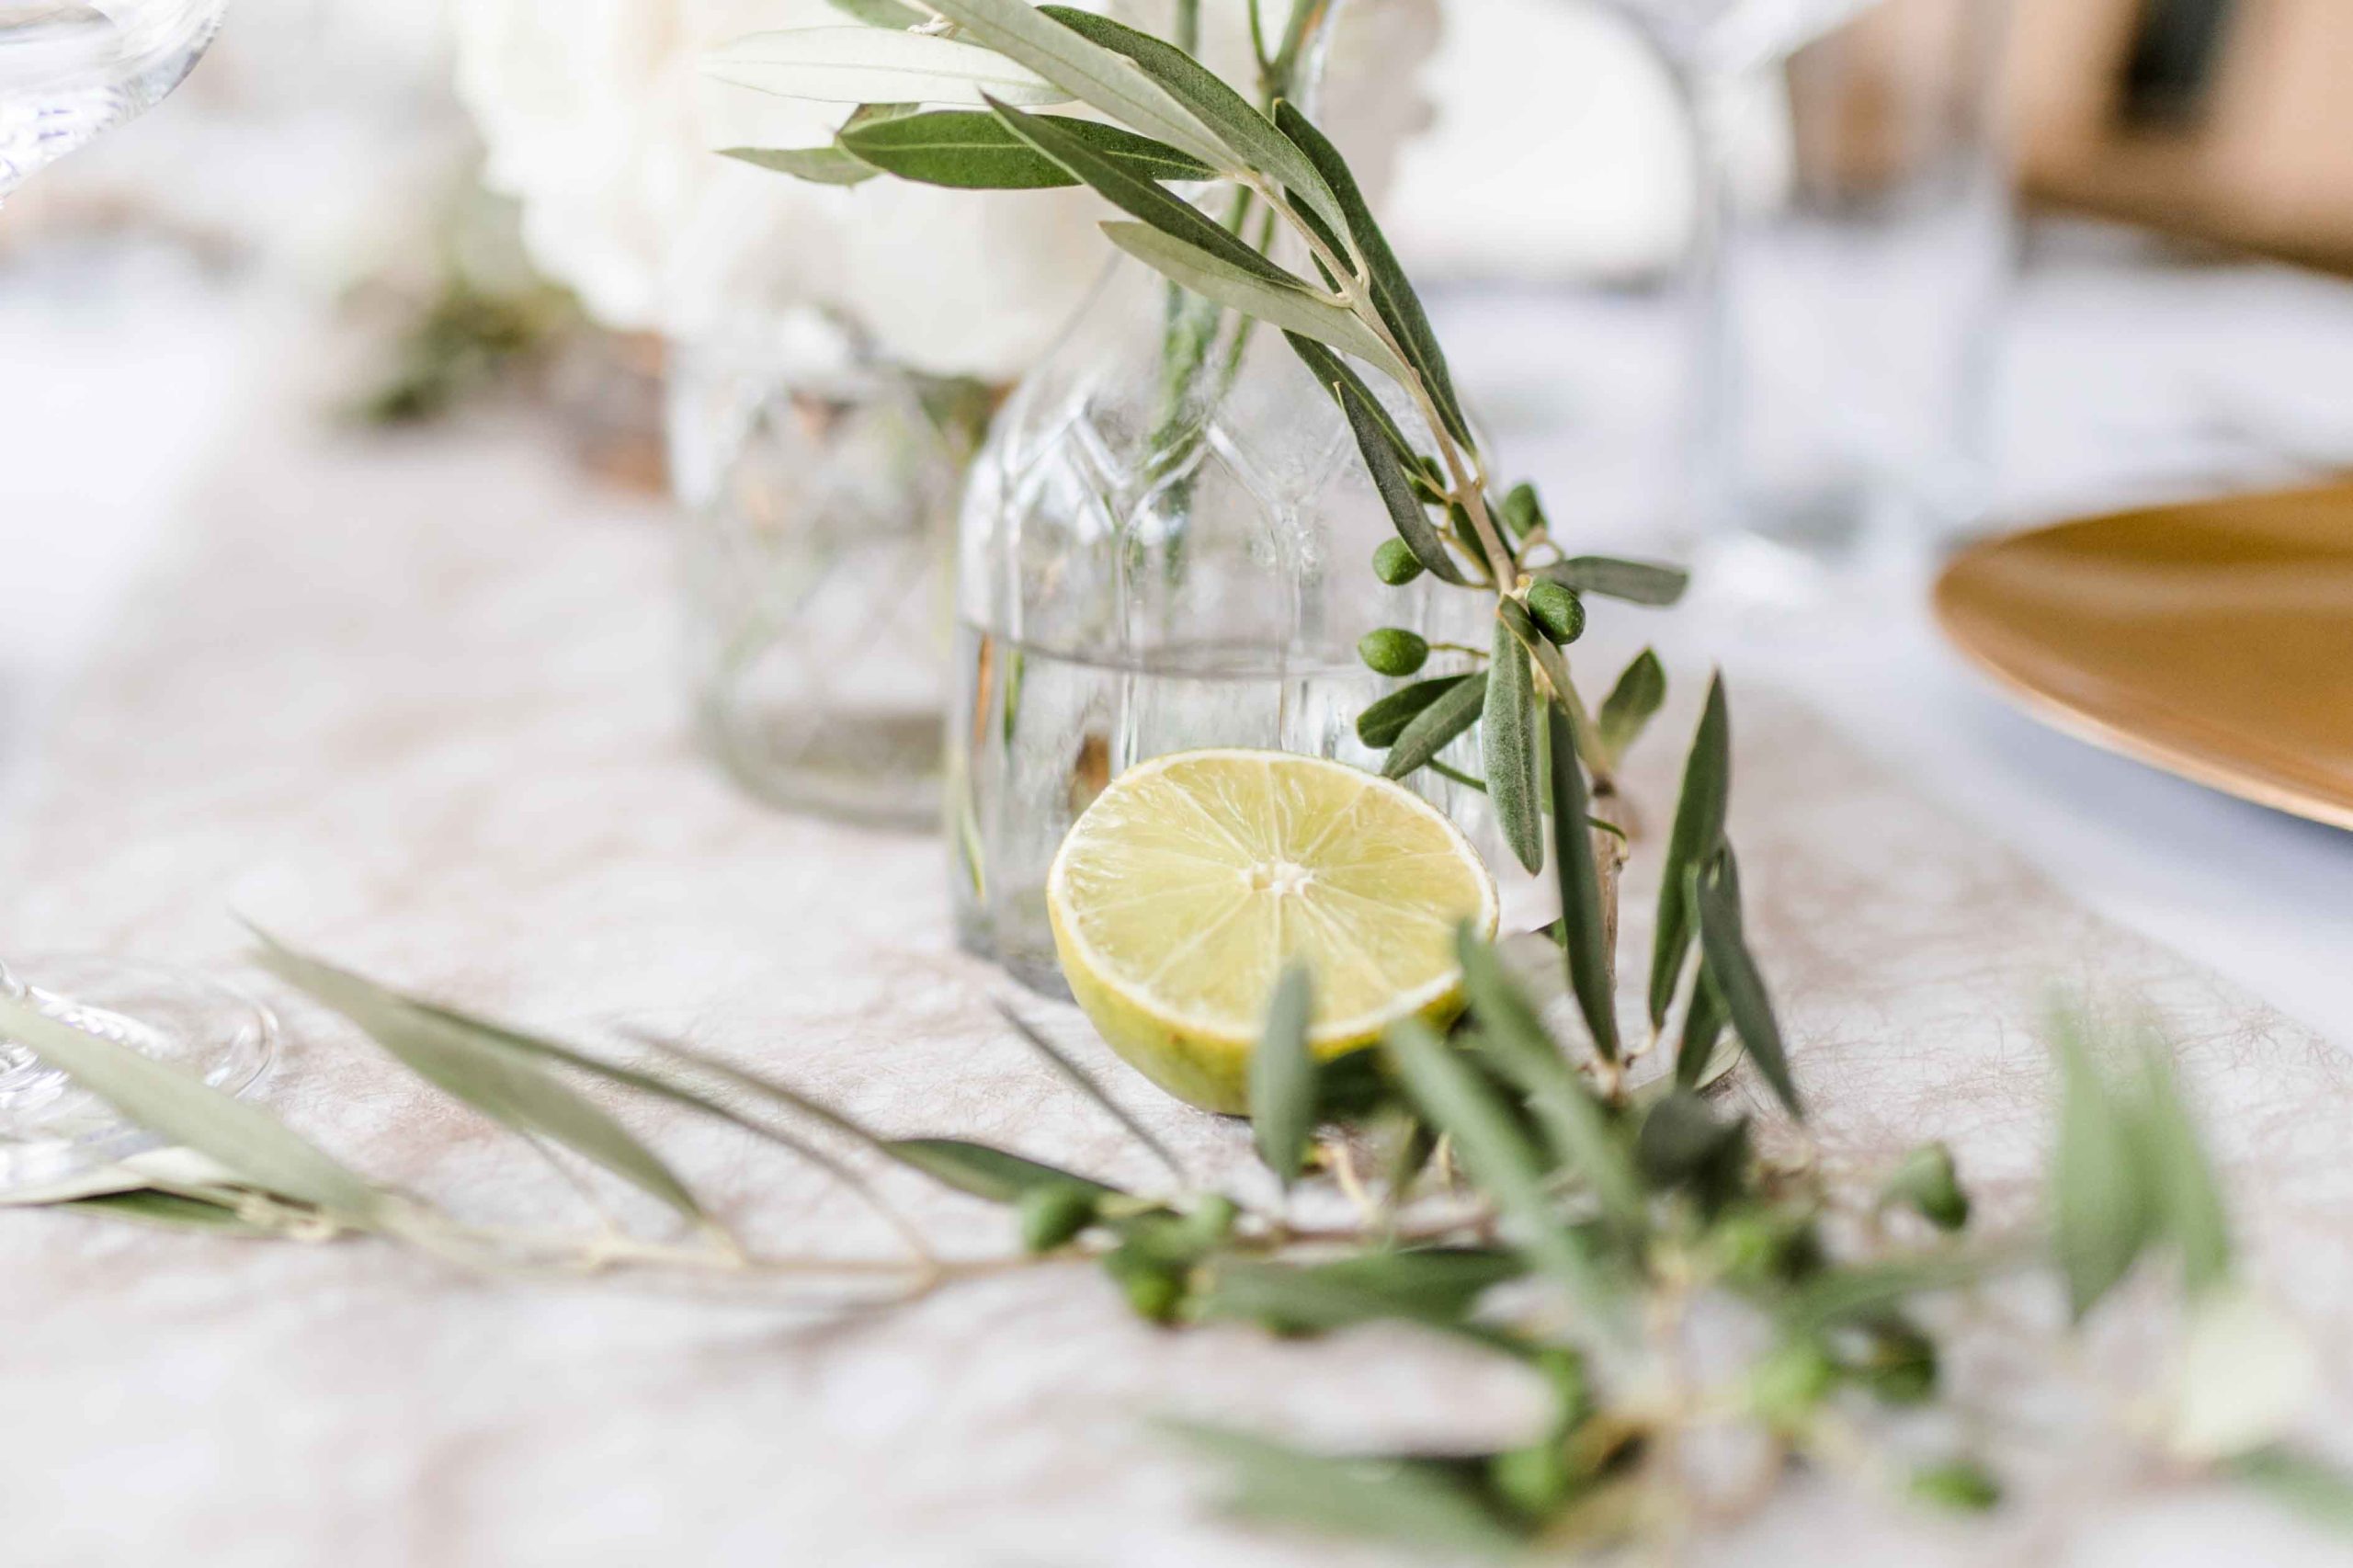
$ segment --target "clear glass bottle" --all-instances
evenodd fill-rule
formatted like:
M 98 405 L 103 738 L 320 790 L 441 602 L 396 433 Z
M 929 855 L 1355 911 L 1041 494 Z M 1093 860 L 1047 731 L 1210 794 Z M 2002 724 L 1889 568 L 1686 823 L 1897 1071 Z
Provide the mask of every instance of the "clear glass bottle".
M 944 568 L 958 494 L 987 408 L 982 390 L 844 356 L 813 367 L 802 357 L 711 346 L 686 346 L 673 351 L 668 416 L 673 488 L 682 506 L 690 673 L 702 741 L 746 790 L 780 806 L 874 824 L 927 828 L 938 823 L 948 615 Z
M 1043 899 L 1049 864 L 1068 827 L 1116 774 L 1137 762 L 1176 751 L 1224 745 L 1282 749 L 1377 768 L 1381 756 L 1358 741 L 1354 722 L 1367 705 L 1397 685 L 1365 669 L 1354 651 L 1360 636 L 1382 625 L 1409 627 L 1434 642 L 1485 645 L 1492 612 L 1483 596 L 1422 579 L 1401 589 L 1380 584 L 1370 558 L 1392 529 L 1338 411 L 1277 333 L 1251 329 L 1236 349 L 1232 316 L 1190 374 L 1189 303 L 1138 265 L 1114 266 L 1068 335 L 1017 388 L 975 464 L 959 528 L 955 691 L 949 721 L 949 824 L 959 938 L 1040 990 L 1062 988 Z M 1417 782 L 1469 831 L 1499 871 L 1507 863 L 1480 793 L 1426 771 Z M 1440 651 L 1424 676 L 1469 666 L 1461 655 Z M 1476 772 L 1475 744 L 1461 742 L 1448 758 Z

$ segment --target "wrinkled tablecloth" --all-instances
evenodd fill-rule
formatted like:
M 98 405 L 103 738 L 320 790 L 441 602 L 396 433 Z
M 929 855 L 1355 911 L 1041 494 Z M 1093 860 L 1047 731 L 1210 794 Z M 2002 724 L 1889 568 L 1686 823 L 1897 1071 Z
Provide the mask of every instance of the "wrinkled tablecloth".
M 154 573 L 48 745 L 40 792 L 0 852 L 0 951 L 105 949 L 237 971 L 282 1006 L 290 1040 L 263 1095 L 286 1118 L 363 1167 L 490 1220 L 555 1216 L 570 1199 L 528 1153 L 392 1069 L 356 1031 L 244 970 L 233 911 L 381 978 L 592 1042 L 628 1024 L 676 1032 L 796 1082 L 890 1132 L 974 1135 L 1115 1178 L 1153 1179 L 1116 1126 L 1043 1073 L 991 1013 L 1008 983 L 952 949 L 940 845 L 775 814 L 735 793 L 687 743 L 662 513 L 580 487 L 525 426 L 390 438 L 337 434 L 290 406 L 251 418 L 204 488 L 183 546 Z M 375 1243 L 314 1248 L 163 1235 L 68 1214 L 0 1212 L 0 1562 L 61 1565 L 173 1560 L 210 1564 L 746 1563 L 1181 1568 L 1384 1561 L 1312 1538 L 1245 1529 L 1215 1516 L 1211 1478 L 1154 1434 L 1155 1415 L 1204 1416 L 1329 1444 L 1489 1443 L 1524 1432 L 1540 1401 L 1514 1369 L 1395 1329 L 1294 1344 L 1233 1326 L 1171 1335 L 1139 1324 L 1096 1273 L 1062 1267 L 962 1285 L 895 1310 L 813 1315 L 756 1299 L 705 1300 L 622 1280 L 551 1286 L 475 1278 Z M 1735 677 L 1735 832 L 1764 951 L 1828 1157 L 1862 1162 L 1942 1135 L 1996 1221 L 2030 1216 L 2050 1080 L 2035 1022 L 2054 983 L 2156 1010 L 2173 1032 L 2234 1188 L 2255 1273 L 2314 1330 L 2327 1373 L 2318 1437 L 2353 1435 L 2345 1397 L 2353 1315 L 2353 1067 L 2326 1045 L 2174 954 L 2120 933 L 1859 759 L 1800 705 Z M 2018 1481 L 2018 1507 L 1969 1528 L 1811 1479 L 1697 1556 L 1723 1563 L 2326 1562 L 2337 1550 L 2238 1494 L 2148 1488 L 2097 1452 Z M 876 1256 L 888 1238 L 813 1173 L 720 1128 L 635 1115 L 728 1213 L 775 1246 Z M 1251 1181 L 1245 1131 L 1170 1103 L 1117 1066 L 1067 1006 L 1024 1005 L 1198 1168 Z M 997 1211 L 894 1187 L 950 1250 L 984 1254 L 1010 1241 Z M 1637 768 L 1659 817 L 1699 673 L 1677 666 L 1678 699 Z M 1643 941 L 1638 880 L 1627 939 Z

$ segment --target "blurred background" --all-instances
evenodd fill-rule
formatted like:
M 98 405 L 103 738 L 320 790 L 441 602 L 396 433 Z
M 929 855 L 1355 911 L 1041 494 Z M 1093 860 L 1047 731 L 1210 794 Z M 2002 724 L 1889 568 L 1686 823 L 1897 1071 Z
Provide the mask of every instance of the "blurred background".
M 1938 742 L 1903 728 L 1917 699 L 1901 656 L 1857 674 L 1852 651 L 1920 637 L 1915 577 L 1891 621 L 1847 590 L 1886 558 L 1933 561 L 1971 538 L 2087 511 L 2315 481 L 2353 469 L 2353 7 L 2321 0 L 1450 0 L 1442 7 L 1366 0 L 1376 23 L 1335 54 L 1329 92 L 1500 447 L 1553 495 L 1580 547 L 1712 561 L 1709 591 L 1749 619 L 1761 661 L 1847 671 L 1824 701 L 1897 750 Z M 739 778 L 766 789 L 783 697 L 742 676 L 745 641 L 819 633 L 740 626 L 727 599 L 818 504 L 855 513 L 879 450 L 906 504 L 942 512 L 1002 391 L 1051 340 L 1102 262 L 1086 223 L 971 217 L 973 256 L 1023 251 L 1016 274 L 924 272 L 907 260 L 923 207 L 862 224 L 706 154 L 734 130 L 693 83 L 695 51 L 801 0 L 687 0 L 588 6 L 560 53 L 533 47 L 546 6 L 234 0 L 218 44 L 177 95 L 13 194 L 0 211 L 0 544 L 24 593 L 0 620 L 0 788 L 22 778 L 29 746 L 143 567 L 176 548 L 180 505 L 256 407 L 303 409 L 323 440 L 400 445 L 434 431 L 523 429 L 624 505 L 687 531 L 691 702 Z M 1972 801 L 2051 859 L 2076 854 L 2125 783 L 2018 744 Z M 2144 857 L 2188 820 L 2166 797 L 2093 901 L 2222 874 Z M 750 446 L 734 349 L 798 364 L 796 392 Z M 2217 883 L 2178 918 L 2260 921 Z M 2294 867 L 2307 842 L 2286 835 L 2253 846 L 2255 867 Z M 881 358 L 909 379 L 845 390 L 844 367 Z M 899 419 L 927 422 L 913 460 Z

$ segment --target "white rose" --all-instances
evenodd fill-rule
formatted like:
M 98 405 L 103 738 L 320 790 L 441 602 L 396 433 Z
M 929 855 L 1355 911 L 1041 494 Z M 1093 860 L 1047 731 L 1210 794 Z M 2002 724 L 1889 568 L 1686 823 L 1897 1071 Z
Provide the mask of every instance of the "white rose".
M 877 179 L 851 188 L 813 186 L 715 155 L 718 147 L 822 145 L 842 110 L 779 98 L 707 79 L 699 60 L 714 45 L 752 32 L 843 24 L 827 0 L 472 0 L 455 8 L 460 91 L 488 148 L 487 181 L 522 201 L 525 241 L 539 267 L 574 290 L 600 321 L 689 338 L 774 330 L 798 313 L 822 312 L 865 335 L 884 356 L 920 370 L 1006 380 L 1027 366 L 1065 321 L 1109 253 L 1097 230 L 1103 204 L 1086 191 L 981 196 Z M 1436 0 L 1358 0 L 1335 55 L 1395 39 L 1400 17 L 1434 18 Z M 1377 133 L 1345 136 L 1352 151 L 1384 156 L 1419 115 L 1393 111 L 1402 95 L 1389 83 Z M 1241 37 L 1239 0 L 1214 0 L 1215 44 Z

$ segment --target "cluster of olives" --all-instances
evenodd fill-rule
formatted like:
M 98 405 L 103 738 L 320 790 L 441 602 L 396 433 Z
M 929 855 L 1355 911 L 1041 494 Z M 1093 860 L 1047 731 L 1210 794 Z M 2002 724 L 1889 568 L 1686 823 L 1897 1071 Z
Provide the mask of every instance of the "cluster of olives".
M 1586 611 L 1578 593 L 1551 579 L 1539 579 L 1526 590 L 1525 607 L 1533 624 L 1553 643 L 1564 646 L 1580 639 L 1586 628 Z M 1431 649 L 1427 640 L 1411 631 L 1392 627 L 1370 631 L 1358 644 L 1362 663 L 1381 675 L 1396 677 L 1413 676 L 1425 665 Z M 1403 540 L 1394 539 L 1382 542 L 1373 557 L 1374 573 L 1388 585 L 1402 586 L 1415 580 L 1425 569 Z

